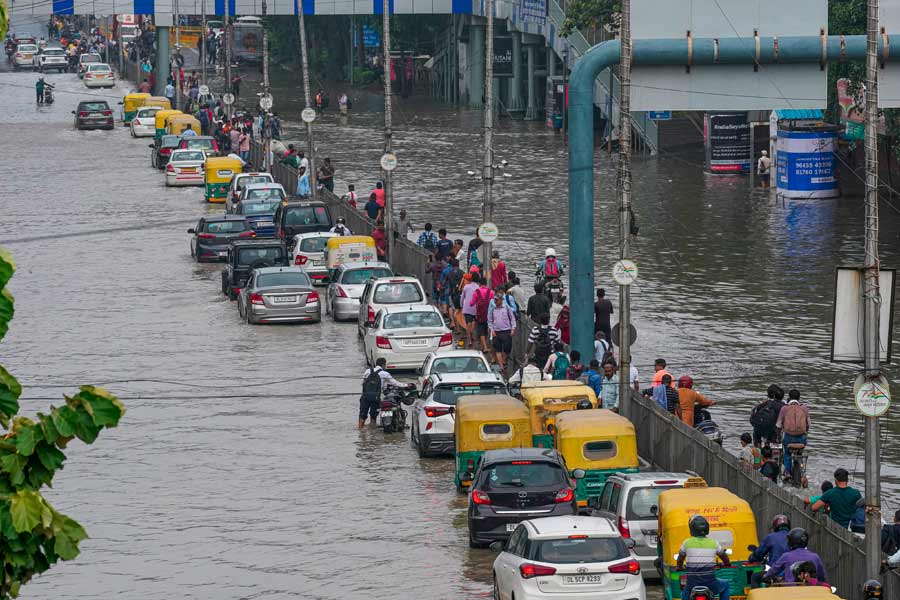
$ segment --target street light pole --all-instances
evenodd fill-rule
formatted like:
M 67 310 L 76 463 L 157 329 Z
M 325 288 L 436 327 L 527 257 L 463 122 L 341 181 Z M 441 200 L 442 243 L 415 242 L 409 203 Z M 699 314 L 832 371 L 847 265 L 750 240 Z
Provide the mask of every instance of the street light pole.
M 619 195 L 619 227 L 620 259 L 627 259 L 630 255 L 629 240 L 631 225 L 631 198 L 632 182 L 630 166 L 631 151 L 630 94 L 630 81 L 632 57 L 632 42 L 630 28 L 630 0 L 623 0 L 620 25 L 621 57 L 619 69 L 620 83 L 620 152 L 618 169 Z M 630 319 L 630 285 L 619 285 L 619 345 L 620 355 L 619 388 L 618 394 L 620 410 L 627 416 L 630 399 Z M 613 340 L 606 340 L 611 345 Z
M 484 191 L 482 210 L 483 215 L 482 222 L 492 222 L 494 206 L 493 201 L 493 147 L 492 143 L 493 125 L 493 36 L 494 23 L 493 12 L 494 0 L 485 0 L 486 25 L 485 56 L 485 77 L 484 88 L 485 92 L 484 115 L 484 154 L 482 172 Z M 484 241 L 484 274 L 489 286 L 492 273 L 492 242 Z
M 231 41 L 232 31 L 230 23 L 230 0 L 224 0 L 224 21 L 225 55 L 224 59 L 225 65 L 225 89 L 229 92 L 233 94 L 231 75 L 231 50 L 232 46 Z M 233 103 L 226 105 L 226 113 L 229 119 L 232 117 Z
M 298 14 L 300 41 L 302 75 L 305 97 L 305 108 L 312 108 L 313 104 L 310 86 L 305 20 L 303 6 L 303 0 L 297 0 L 298 4 Z M 311 193 L 316 189 L 315 154 L 313 128 L 312 122 L 306 122 L 307 140 L 307 150 L 309 169 L 308 175 L 309 179 Z
M 174 0 L 175 31 L 176 35 L 175 46 L 175 53 L 176 57 L 175 61 L 175 75 L 174 77 L 176 93 L 176 106 L 172 108 L 179 109 L 182 105 L 182 91 L 181 68 L 177 57 L 181 56 L 180 47 L 180 19 L 178 11 L 178 0 Z
M 200 48 L 201 74 L 201 79 L 202 85 L 207 86 L 207 79 L 206 68 L 207 62 L 206 58 L 208 54 L 206 32 L 207 34 L 206 9 L 206 0 L 200 0 L 201 4 L 201 31 L 199 40 Z
M 270 93 L 269 70 L 269 56 L 268 37 L 265 19 L 267 15 L 267 4 L 266 0 L 262 0 L 263 36 L 263 98 L 269 99 Z M 264 112 L 261 134 L 264 142 L 263 147 L 264 156 L 263 159 L 263 170 L 268 171 L 270 167 L 271 131 L 270 114 L 269 110 L 272 106 L 264 105 L 260 105 Z
M 390 25 L 390 0 L 382 0 L 383 14 L 382 18 L 383 28 L 383 51 L 384 93 L 385 112 L 384 121 L 384 154 L 392 154 L 392 109 L 391 88 Z M 388 259 L 392 259 L 394 255 L 392 177 L 392 171 L 383 169 L 385 202 L 384 211 L 384 224 L 387 241 L 386 247 Z

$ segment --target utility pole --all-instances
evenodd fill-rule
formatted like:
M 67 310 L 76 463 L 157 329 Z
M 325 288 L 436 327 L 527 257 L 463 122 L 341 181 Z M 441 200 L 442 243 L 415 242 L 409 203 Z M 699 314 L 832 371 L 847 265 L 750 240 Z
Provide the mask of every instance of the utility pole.
M 269 70 L 269 58 L 268 35 L 265 20 L 267 13 L 267 4 L 266 0 L 262 0 L 263 34 L 262 38 L 263 48 L 263 98 L 268 100 L 270 93 Z M 264 142 L 263 147 L 264 156 L 263 161 L 263 170 L 268 171 L 270 167 L 271 131 L 271 114 L 269 111 L 272 106 L 261 103 L 261 107 L 264 112 L 262 124 L 261 136 Z
M 310 109 L 314 107 L 310 87 L 307 46 L 304 14 L 302 0 L 298 0 L 299 6 L 298 14 L 302 74 L 305 97 L 305 107 Z M 316 185 L 315 154 L 313 128 L 312 122 L 306 122 L 307 140 L 307 150 L 309 169 L 309 179 L 311 192 L 315 195 Z
M 484 187 L 484 193 L 482 209 L 482 222 L 493 222 L 493 211 L 494 207 L 492 191 L 493 183 L 493 147 L 492 143 L 493 125 L 493 31 L 494 25 L 493 10 L 494 0 L 485 0 L 486 21 L 485 62 L 485 79 L 484 88 L 485 92 L 484 113 L 484 158 L 482 175 Z M 492 272 L 492 244 L 489 240 L 483 243 L 484 251 L 484 266 L 485 276 L 489 286 Z
M 878 160 L 877 149 L 878 89 L 877 85 L 879 24 L 878 19 L 878 0 L 868 0 L 867 11 L 867 35 L 865 111 L 865 208 L 864 309 L 864 372 L 867 380 L 877 379 L 880 375 L 880 318 L 881 298 L 879 286 L 880 264 L 878 252 L 879 219 L 878 210 Z M 865 417 L 865 490 L 866 518 L 865 522 L 866 574 L 868 579 L 878 579 L 881 557 L 880 537 L 881 532 L 880 483 L 880 426 L 878 417 Z
M 174 0 L 174 6 L 175 30 L 176 34 L 175 47 L 175 53 L 176 57 L 175 61 L 175 76 L 174 76 L 176 95 L 176 106 L 172 108 L 180 109 L 182 106 L 182 81 L 181 76 L 182 68 L 177 57 L 181 56 L 180 33 L 180 18 L 178 10 L 178 0 Z
M 630 257 L 629 239 L 631 226 L 631 196 L 632 182 L 630 166 L 631 155 L 630 88 L 630 81 L 632 58 L 632 42 L 630 28 L 630 0 L 622 0 L 620 31 L 621 47 L 621 57 L 619 69 L 620 85 L 620 141 L 618 170 L 619 208 L 619 227 L 620 259 L 626 259 Z M 630 400 L 630 320 L 630 285 L 619 285 L 619 348 L 620 352 L 619 391 L 619 401 L 620 411 L 627 416 Z M 611 345 L 613 340 L 607 340 Z
M 230 21 L 230 0 L 224 0 L 224 22 L 225 54 L 224 60 L 225 64 L 225 90 L 233 94 L 231 75 L 231 55 L 232 44 L 231 39 L 232 33 Z M 226 104 L 226 113 L 229 119 L 231 118 L 233 109 L 233 104 Z
M 206 0 L 200 0 L 201 4 L 201 19 L 200 48 L 201 74 L 201 79 L 202 85 L 207 86 L 207 77 L 206 70 L 208 49 L 207 48 L 207 39 L 206 4 Z
M 354 73 L 355 67 L 354 47 L 355 33 L 355 15 L 350 16 L 351 21 L 350 38 L 348 59 L 349 79 L 351 87 L 354 85 Z
M 382 41 L 383 49 L 384 95 L 385 108 L 384 125 L 384 154 L 392 154 L 392 113 L 391 84 L 390 27 L 389 0 L 382 0 L 383 10 L 383 37 Z M 385 203 L 384 212 L 387 258 L 392 260 L 394 252 L 392 180 L 392 171 L 383 170 Z
M 116 29 L 117 37 L 117 45 L 119 69 L 120 77 L 124 78 L 125 74 L 124 69 L 124 52 L 121 23 L 119 20 L 119 15 L 114 15 L 113 18 Z M 138 31 L 139 35 L 141 31 L 139 27 Z

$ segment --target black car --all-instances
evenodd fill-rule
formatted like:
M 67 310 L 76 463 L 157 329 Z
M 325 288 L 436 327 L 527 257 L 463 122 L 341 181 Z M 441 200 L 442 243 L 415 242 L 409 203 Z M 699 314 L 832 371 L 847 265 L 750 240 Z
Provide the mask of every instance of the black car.
M 85 100 L 78 103 L 76 110 L 72 111 L 74 118 L 74 125 L 76 129 L 114 129 L 114 119 L 112 110 L 106 101 L 98 100 Z
M 317 201 L 290 201 L 280 204 L 275 213 L 274 218 L 275 233 L 278 238 L 283 240 L 292 245 L 295 235 L 303 233 L 320 232 L 328 232 L 333 225 L 330 214 L 325 204 Z
M 236 299 L 240 289 L 245 286 L 250 274 L 253 269 L 275 266 L 288 266 L 288 255 L 284 244 L 277 240 L 239 240 L 234 242 L 228 247 L 226 259 L 226 267 L 222 272 L 222 292 L 232 300 Z
M 228 246 L 239 239 L 254 238 L 256 233 L 243 216 L 222 214 L 207 216 L 200 219 L 195 227 L 187 230 L 193 236 L 191 240 L 191 255 L 199 262 L 206 260 L 226 260 Z
M 494 541 L 507 540 L 518 523 L 524 520 L 552 516 L 578 515 L 578 508 L 575 496 L 576 478 L 584 477 L 584 472 L 577 468 L 571 477 L 560 453 L 554 449 L 536 448 L 512 448 L 484 452 L 474 474 L 466 473 L 464 478 L 473 477 L 468 508 L 469 547 L 481 547 Z
M 151 150 L 151 165 L 161 170 L 165 169 L 169 161 L 172 151 L 179 148 L 182 137 L 178 135 L 164 135 L 152 144 L 148 144 Z

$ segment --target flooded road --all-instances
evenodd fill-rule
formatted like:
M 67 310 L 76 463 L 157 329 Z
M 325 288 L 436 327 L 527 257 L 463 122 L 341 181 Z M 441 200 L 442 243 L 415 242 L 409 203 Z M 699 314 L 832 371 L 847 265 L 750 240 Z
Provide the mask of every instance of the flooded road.
M 150 167 L 148 140 L 131 139 L 126 130 L 75 132 L 70 112 L 80 98 L 105 97 L 114 106 L 126 89 L 86 91 L 74 75 L 47 75 L 57 88 L 53 107 L 35 107 L 32 73 L 3 73 L 0 148 L 0 243 L 12 252 L 20 268 L 11 283 L 18 311 L 2 347 L 3 364 L 24 384 L 23 413 L 34 414 L 85 382 L 103 385 L 121 396 L 129 410 L 119 428 L 104 433 L 92 447 L 72 443 L 67 464 L 46 496 L 57 508 L 79 520 L 90 534 L 77 561 L 60 564 L 27 588 L 23 597 L 67 599 L 228 598 L 488 598 L 492 553 L 466 548 L 465 501 L 453 492 L 450 460 L 419 460 L 406 441 L 354 428 L 363 360 L 353 324 L 248 327 L 219 292 L 219 265 L 195 265 L 190 256 L 186 231 L 201 215 L 222 211 L 205 205 L 201 188 L 165 189 L 163 177 Z M 861 423 L 849 395 L 854 372 L 828 364 L 833 267 L 861 261 L 862 199 L 777 204 L 746 189 L 746 181 L 708 177 L 699 170 L 700 154 L 635 161 L 635 210 L 642 230 L 634 250 L 643 275 L 633 294 L 638 339 L 634 356 L 645 380 L 657 355 L 667 357 L 676 374 L 690 373 L 699 390 L 720 402 L 715 412 L 733 437 L 746 429 L 750 405 L 771 382 L 798 388 L 812 405 L 813 482 L 839 464 L 859 472 Z M 401 166 L 396 172 L 397 205 L 409 209 L 413 219 L 470 235 L 480 220 L 480 183 L 465 173 L 476 165 L 479 143 L 478 114 L 417 100 L 399 104 L 395 145 Z M 565 147 L 542 126 L 502 120 L 496 138 L 498 159 L 508 159 L 510 176 L 498 188 L 499 247 L 511 268 L 527 274 L 548 244 L 567 254 Z M 348 120 L 326 113 L 317 124 L 319 156 L 335 160 L 339 195 L 353 182 L 363 194 L 374 184 L 381 147 L 377 99 L 360 97 Z M 616 243 L 612 163 L 598 153 L 598 284 L 610 289 Z M 887 268 L 900 264 L 900 209 L 882 204 L 882 259 Z M 892 426 L 885 438 L 886 513 L 900 502 L 897 430 Z M 295 122 L 288 122 L 286 139 L 302 139 Z

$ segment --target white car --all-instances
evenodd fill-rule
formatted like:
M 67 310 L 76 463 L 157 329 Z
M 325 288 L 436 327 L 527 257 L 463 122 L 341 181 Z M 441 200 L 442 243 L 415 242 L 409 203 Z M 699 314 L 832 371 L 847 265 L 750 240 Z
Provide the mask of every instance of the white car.
M 385 359 L 387 369 L 415 369 L 421 364 L 428 353 L 453 343 L 452 333 L 445 325 L 441 314 L 436 307 L 429 305 L 404 305 L 381 309 L 376 316 L 373 326 L 367 327 L 364 339 L 364 349 L 369 364 L 374 366 L 380 357 Z
M 162 107 L 143 107 L 138 109 L 135 115 L 130 122 L 130 128 L 132 137 L 151 137 L 155 136 L 155 115 Z
M 187 186 L 196 185 L 200 186 L 204 185 L 204 173 L 205 155 L 201 150 L 175 149 L 172 153 L 165 170 L 166 178 L 166 186 Z
M 310 277 L 315 285 L 324 285 L 328 283 L 328 270 L 325 263 L 324 251 L 329 238 L 340 237 L 338 233 L 324 232 L 313 232 L 309 233 L 299 234 L 294 236 L 292 264 L 303 267 Z M 253 186 L 247 186 L 244 193 L 248 192 Z
M 455 450 L 454 415 L 457 400 L 460 396 L 502 394 L 507 396 L 507 387 L 500 375 L 489 371 L 483 372 L 442 373 L 436 372 L 427 379 L 420 394 L 413 407 L 413 416 L 411 426 L 411 443 L 417 448 L 420 458 L 445 454 L 453 454 Z M 478 358 L 466 359 L 479 362 Z
M 415 305 L 423 305 L 428 303 L 425 292 L 420 282 L 414 277 L 394 276 L 387 278 L 381 278 L 368 281 L 360 296 L 360 303 L 357 322 L 359 335 L 364 336 L 367 328 L 374 324 L 377 312 L 384 307 L 393 307 Z M 416 367 L 423 362 L 420 360 Z
M 373 278 L 391 277 L 394 273 L 388 263 L 379 261 L 365 262 L 350 262 L 339 265 L 335 268 L 326 291 L 326 311 L 333 316 L 334 321 L 347 320 L 354 320 L 358 318 L 360 298 L 367 282 Z
M 459 349 L 449 348 L 438 352 L 429 354 L 418 371 L 417 387 L 422 390 L 426 382 L 433 373 L 445 374 L 456 373 L 487 373 L 492 371 L 491 366 L 482 352 L 474 349 Z
M 232 179 L 226 199 L 226 212 L 234 212 L 234 207 L 238 200 L 241 192 L 246 185 L 258 183 L 275 183 L 274 178 L 270 173 L 262 172 L 247 172 L 236 174 Z
M 79 78 L 83 78 L 87 68 L 91 64 L 102 64 L 103 61 L 101 55 L 94 53 L 85 53 L 79 56 L 78 73 Z
M 52 47 L 41 50 L 34 58 L 33 67 L 43 73 L 48 70 L 56 70 L 61 73 L 68 69 L 68 61 L 65 50 L 59 47 Z
M 275 200 L 279 202 L 283 202 L 287 195 L 282 185 L 277 183 L 269 182 L 263 183 L 252 183 L 244 185 L 237 200 L 239 202 L 246 200 L 260 201 L 265 200 Z
M 15 52 L 13 56 L 13 66 L 15 70 L 23 68 L 33 68 L 34 66 L 33 60 L 35 55 L 38 53 L 38 46 L 35 44 L 18 44 Z
M 630 552 L 630 541 L 624 539 L 608 519 L 583 516 L 556 516 L 521 522 L 506 543 L 496 542 L 497 546 L 504 544 L 493 565 L 494 598 L 501 600 L 531 600 L 564 598 L 568 600 L 646 600 L 646 592 L 639 565 Z
M 102 87 L 106 87 L 111 88 L 115 86 L 115 75 L 112 69 L 108 64 L 102 63 L 94 63 L 87 66 L 83 78 L 85 87 L 91 88 Z

